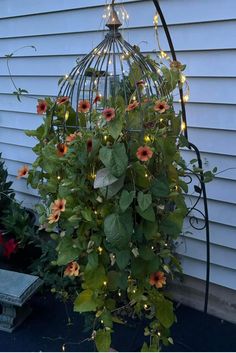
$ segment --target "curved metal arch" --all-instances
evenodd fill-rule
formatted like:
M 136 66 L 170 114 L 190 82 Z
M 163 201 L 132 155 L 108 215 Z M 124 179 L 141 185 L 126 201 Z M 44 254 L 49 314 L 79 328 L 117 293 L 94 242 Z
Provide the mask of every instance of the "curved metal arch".
M 204 210 L 204 217 L 206 233 L 206 278 L 205 295 L 204 312 L 207 313 L 208 309 L 209 294 L 210 276 L 210 236 L 209 217 L 208 208 L 207 195 L 203 172 L 201 172 L 199 182 L 200 182 L 201 194 L 203 198 Z M 203 165 L 200 151 L 193 143 L 189 142 L 188 135 L 188 129 L 186 109 L 184 99 L 183 89 L 179 86 L 179 90 L 181 103 L 182 113 L 182 119 L 185 126 L 184 134 L 188 142 L 188 148 L 196 153 L 198 163 L 198 167 L 202 170 Z M 173 42 L 163 13 L 158 0 L 153 0 L 154 5 L 156 8 L 158 14 L 159 14 L 168 43 L 170 49 L 171 55 L 174 61 L 177 61 L 177 57 Z M 196 210 L 196 206 L 189 211 Z

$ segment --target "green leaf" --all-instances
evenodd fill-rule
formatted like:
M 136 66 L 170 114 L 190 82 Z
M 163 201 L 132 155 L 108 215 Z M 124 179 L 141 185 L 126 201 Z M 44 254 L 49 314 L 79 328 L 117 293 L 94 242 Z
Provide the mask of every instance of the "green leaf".
M 137 211 L 141 217 L 148 221 L 153 222 L 155 222 L 156 218 L 155 219 L 155 214 L 154 210 L 152 206 L 149 207 L 149 208 L 144 211 L 143 211 L 138 207 L 136 207 Z
M 170 328 L 173 324 L 175 320 L 174 310 L 173 308 L 173 304 L 172 302 L 168 300 L 163 298 L 162 300 L 158 300 L 157 304 L 156 315 L 161 324 L 166 328 Z
M 144 194 L 144 193 L 140 191 L 138 194 L 138 202 L 139 208 L 140 208 L 142 212 L 146 211 L 152 203 L 152 198 L 151 194 Z
M 117 214 L 115 213 L 110 215 L 105 218 L 104 225 L 104 230 L 106 237 L 107 241 L 114 247 L 118 249 L 120 249 L 125 248 L 128 244 L 131 238 L 131 236 L 133 232 L 133 223 L 132 216 L 131 212 L 127 212 L 124 214 Z
M 128 157 L 126 152 L 125 145 L 122 143 L 118 143 L 112 146 L 112 148 L 106 147 L 102 147 L 99 152 L 99 155 L 100 159 L 105 166 L 106 167 L 110 170 L 111 174 L 118 178 L 124 174 L 127 168 L 128 164 Z
M 124 184 L 124 180 L 125 178 L 126 177 L 122 176 L 114 183 L 104 188 L 101 188 L 100 190 L 102 194 L 106 199 L 110 199 L 119 192 L 122 188 Z
M 98 289 L 103 287 L 105 282 L 107 281 L 107 276 L 106 276 L 104 267 L 101 264 L 100 266 L 91 270 L 88 268 L 86 268 L 86 270 L 84 274 L 84 287 L 91 289 Z
M 108 122 L 108 131 L 111 136 L 116 140 L 119 136 L 121 132 L 123 127 L 123 123 L 122 119 L 118 116 L 116 116 L 112 121 Z
M 183 223 L 185 215 L 186 214 L 180 211 L 181 210 L 177 210 L 171 214 L 168 215 L 162 222 L 160 226 L 161 231 L 162 231 L 169 235 L 178 236 L 181 232 L 183 227 Z
M 94 183 L 94 189 L 101 188 L 111 185 L 117 181 L 118 179 L 112 175 L 109 169 L 107 168 L 103 168 L 96 173 L 96 177 Z
M 96 332 L 96 334 L 95 341 L 97 350 L 100 352 L 109 352 L 111 343 L 111 331 L 105 330 L 106 329 L 102 330 L 101 329 Z
M 66 237 L 62 239 L 57 248 L 58 255 L 57 264 L 59 266 L 66 265 L 72 261 L 78 258 L 80 254 L 80 250 L 77 248 L 75 248 L 73 247 L 74 243 L 71 237 Z
M 157 198 L 163 197 L 167 197 L 168 196 L 170 191 L 169 189 L 169 185 L 167 179 L 164 177 L 159 177 L 157 180 L 156 178 L 152 184 L 151 189 L 151 191 L 152 195 Z
M 128 250 L 121 250 L 123 251 L 116 252 L 116 260 L 117 264 L 120 269 L 120 270 L 124 270 L 127 266 L 129 264 L 130 258 L 130 251 Z
M 81 211 L 81 213 L 83 217 L 86 221 L 91 222 L 93 221 L 93 217 L 92 210 L 89 208 L 85 208 L 85 209 Z
M 137 163 L 134 163 L 132 167 L 133 167 L 134 176 L 135 180 L 135 184 L 139 187 L 144 188 L 144 189 L 149 188 L 150 185 L 149 180 L 146 176 L 146 169 L 142 164 L 141 166 L 140 162 L 135 162 Z
M 130 192 L 126 191 L 128 190 L 123 190 L 119 201 L 119 205 L 122 212 L 125 212 L 131 204 L 132 203 L 135 196 L 135 192 L 134 191 Z
M 96 301 L 94 297 L 93 291 L 89 289 L 85 289 L 87 290 L 82 291 L 76 299 L 74 303 L 74 311 L 77 312 L 81 312 L 79 313 L 85 312 L 96 311 L 97 307 L 97 305 Z

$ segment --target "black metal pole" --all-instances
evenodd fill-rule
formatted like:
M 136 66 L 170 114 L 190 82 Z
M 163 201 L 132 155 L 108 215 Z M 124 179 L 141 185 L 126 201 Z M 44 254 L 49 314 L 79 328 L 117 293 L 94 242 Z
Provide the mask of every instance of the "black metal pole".
M 203 172 L 200 172 L 200 181 L 203 197 L 204 208 L 205 214 L 206 241 L 206 261 L 207 265 L 206 270 L 206 280 L 205 295 L 204 312 L 207 313 L 208 307 L 209 294 L 210 276 L 210 239 L 209 218 L 207 196 Z M 161 8 L 159 4 L 158 0 L 152 0 L 160 17 L 167 39 L 171 54 L 173 60 L 177 62 L 177 57 L 176 53 L 170 33 L 170 32 Z M 179 86 L 179 90 L 181 102 L 182 114 L 182 119 L 185 125 L 184 134 L 188 141 L 188 129 L 186 112 L 186 108 L 185 106 L 183 90 L 181 86 Z M 200 152 L 198 148 L 193 144 L 189 142 L 189 148 L 195 151 L 197 157 L 198 163 L 199 168 L 202 169 L 202 161 Z

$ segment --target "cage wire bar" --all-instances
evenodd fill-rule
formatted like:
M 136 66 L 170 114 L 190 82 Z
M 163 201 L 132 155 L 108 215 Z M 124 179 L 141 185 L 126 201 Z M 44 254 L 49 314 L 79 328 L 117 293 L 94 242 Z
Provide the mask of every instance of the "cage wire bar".
M 163 81 L 159 64 L 143 56 L 138 47 L 133 46 L 124 40 L 119 30 L 122 24 L 115 10 L 115 0 L 111 0 L 111 11 L 106 25 L 109 29 L 104 39 L 101 43 L 82 59 L 78 61 L 76 66 L 72 70 L 67 79 L 62 82 L 58 97 L 69 97 L 72 105 L 75 109 L 75 119 L 72 121 L 65 121 L 63 126 L 54 121 L 55 118 L 52 113 L 52 127 L 58 130 L 58 137 L 60 140 L 60 131 L 64 131 L 69 128 L 79 129 L 83 128 L 91 130 L 94 128 L 92 120 L 92 113 L 90 108 L 89 118 L 82 127 L 81 125 L 79 108 L 79 103 L 86 100 L 91 107 L 95 104 L 96 110 L 102 112 L 106 107 L 111 94 L 116 101 L 118 95 L 121 91 L 126 106 L 133 101 L 137 101 L 141 105 L 141 96 L 139 83 L 133 78 L 134 83 L 131 90 L 127 77 L 127 73 L 132 74 L 132 65 L 136 65 L 142 74 L 142 84 L 147 98 L 154 95 L 158 98 L 166 96 Z M 204 311 L 207 314 L 208 307 L 210 276 L 210 234 L 207 196 L 203 171 L 198 175 L 193 173 L 198 180 L 200 186 L 198 189 L 198 196 L 192 207 L 190 207 L 188 213 L 190 225 L 194 228 L 200 230 L 205 229 L 206 235 L 206 269 Z M 184 127 L 183 133 L 188 143 L 188 149 L 195 152 L 198 166 L 202 170 L 203 165 L 200 152 L 196 145 L 190 142 L 188 136 L 188 130 L 187 117 L 183 90 L 181 84 L 178 85 L 182 114 L 182 120 Z M 153 0 L 157 12 L 161 20 L 162 24 L 168 43 L 173 61 L 177 61 L 177 57 L 168 26 L 158 0 Z M 132 128 L 128 127 L 127 133 L 138 133 L 142 139 L 145 133 L 144 118 L 144 111 L 140 108 L 140 123 L 138 127 Z M 195 219 L 197 224 L 197 218 L 190 213 L 196 211 L 203 219 L 203 226 L 195 226 L 193 220 Z M 198 204 L 202 198 L 204 211 L 198 210 Z M 99 95 L 103 97 L 102 101 L 95 102 Z M 192 181 L 192 177 L 188 175 L 190 182 Z M 158 123 L 155 124 L 151 127 L 156 127 Z M 125 118 L 128 119 L 128 113 Z

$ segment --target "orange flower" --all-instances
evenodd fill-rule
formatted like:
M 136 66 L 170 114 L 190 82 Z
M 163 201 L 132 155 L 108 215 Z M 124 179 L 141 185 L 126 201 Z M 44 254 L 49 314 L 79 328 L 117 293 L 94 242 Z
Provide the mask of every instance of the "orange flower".
M 138 103 L 136 100 L 134 101 L 130 104 L 128 106 L 126 109 L 126 111 L 130 112 L 131 111 L 135 110 L 139 105 L 139 101 Z
M 170 107 L 165 101 L 163 101 L 157 100 L 159 101 L 156 101 L 154 108 L 155 111 L 160 113 L 161 114 L 166 112 Z
M 57 146 L 57 155 L 60 157 L 64 156 L 67 152 L 68 150 L 68 146 L 67 148 L 66 144 L 62 143 L 59 143 Z
M 40 100 L 38 101 L 37 110 L 37 114 L 42 114 L 46 113 L 47 109 L 47 102 L 44 100 Z
M 57 105 L 62 105 L 68 102 L 69 102 L 69 97 L 65 96 L 63 97 L 59 97 L 57 100 Z
M 18 170 L 18 174 L 17 179 L 21 179 L 20 178 L 25 176 L 27 175 L 29 171 L 29 167 L 26 165 L 25 165 Z
M 66 143 L 68 144 L 74 141 L 78 136 L 81 137 L 82 137 L 82 133 L 80 132 L 76 132 L 72 134 L 71 134 L 66 137 Z
M 53 213 L 49 215 L 48 219 L 48 223 L 51 224 L 58 222 L 58 221 L 60 217 L 60 213 Z
M 181 62 L 177 61 L 171 61 L 170 66 L 171 69 L 174 69 L 181 70 L 183 65 L 182 64 Z
M 152 158 L 153 154 L 153 151 L 147 146 L 140 146 L 137 151 L 136 155 L 139 160 L 144 162 L 147 161 Z
M 90 152 L 92 151 L 93 147 L 93 143 L 92 139 L 88 139 L 87 142 L 87 151 Z
M 86 113 L 90 110 L 91 106 L 90 102 L 87 100 L 82 100 L 79 102 L 78 111 L 82 113 Z
M 115 110 L 114 108 L 106 108 L 102 113 L 105 118 L 107 122 L 109 122 L 114 119 L 116 115 Z
M 57 199 L 57 201 L 56 199 L 52 205 L 51 204 L 51 209 L 53 214 L 57 214 L 65 211 L 66 201 L 65 199 Z
M 155 285 L 158 289 L 163 287 L 166 283 L 166 278 L 163 272 L 160 271 L 152 274 L 151 275 L 149 281 L 149 283 L 153 286 Z
M 74 262 L 69 263 L 66 268 L 64 272 L 64 276 L 68 276 L 71 277 L 75 276 L 78 277 L 79 275 L 80 266 L 79 265 L 76 261 L 72 261 Z
M 101 95 L 96 95 L 95 100 L 94 98 L 93 104 L 96 104 L 101 101 Z

